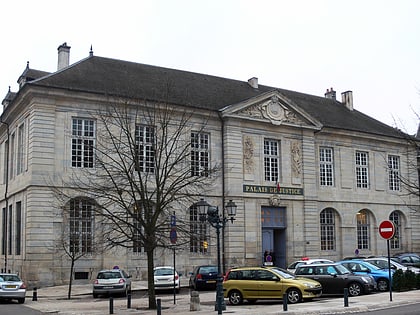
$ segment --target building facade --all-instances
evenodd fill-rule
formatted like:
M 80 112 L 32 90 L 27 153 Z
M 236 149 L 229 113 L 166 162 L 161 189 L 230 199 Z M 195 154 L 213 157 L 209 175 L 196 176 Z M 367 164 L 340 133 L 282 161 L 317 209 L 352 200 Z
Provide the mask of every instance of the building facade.
M 185 108 L 200 117 L 207 116 L 208 122 L 205 131 L 197 134 L 192 130 L 191 164 L 204 167 L 221 163 L 223 171 L 213 188 L 202 197 L 208 202 L 221 208 L 230 199 L 238 205 L 236 221 L 227 223 L 223 231 L 222 259 L 224 269 L 240 265 L 260 265 L 263 261 L 265 252 L 270 252 L 275 264 L 282 267 L 301 257 L 321 257 L 338 260 L 346 256 L 363 255 L 386 255 L 386 241 L 379 236 L 378 227 L 383 220 L 392 220 L 396 227 L 396 235 L 390 242 L 392 252 L 420 252 L 420 217 L 418 197 L 407 193 L 403 181 L 418 182 L 415 147 L 406 135 L 354 109 L 351 91 L 344 92 L 339 102 L 332 88 L 322 97 L 257 84 L 258 78 L 241 81 L 94 56 L 92 50 L 87 58 L 70 65 L 70 47 L 63 43 L 58 49 L 58 70 L 52 73 L 26 68 L 19 79 L 19 92 L 9 91 L 3 101 L 0 129 L 0 196 L 2 245 L 1 249 L 2 269 L 20 273 L 28 283 L 39 286 L 65 283 L 69 278 L 69 259 L 57 249 L 56 242 L 67 222 L 63 218 L 62 205 L 57 204 L 54 189 L 60 185 L 60 179 L 74 168 L 94 168 L 95 148 L 101 127 L 91 115 L 111 100 L 124 106 L 128 101 L 141 106 L 142 102 L 166 102 L 174 107 Z M 147 265 L 145 253 L 140 249 L 122 248 L 96 254 L 89 245 L 96 234 L 89 199 L 80 198 L 63 201 L 74 214 L 68 229 L 81 229 L 77 240 L 70 243 L 88 254 L 76 261 L 74 278 L 78 281 L 89 281 L 98 270 L 119 265 L 137 278 L 145 278 Z M 212 235 L 177 249 L 176 268 L 185 275 L 197 265 L 216 262 L 216 245 L 213 229 L 197 219 L 192 205 L 179 211 L 190 217 L 190 227 Z M 173 258 L 170 250 L 157 250 L 154 265 L 172 265 Z

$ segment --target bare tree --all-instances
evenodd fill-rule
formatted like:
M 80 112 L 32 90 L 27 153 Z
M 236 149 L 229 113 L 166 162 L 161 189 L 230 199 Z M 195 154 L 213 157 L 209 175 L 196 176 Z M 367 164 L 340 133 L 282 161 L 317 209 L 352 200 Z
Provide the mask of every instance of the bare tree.
M 198 198 L 212 188 L 212 184 L 220 172 L 220 165 L 209 166 L 209 156 L 199 156 L 191 161 L 192 143 L 206 146 L 197 139 L 207 125 L 207 117 L 197 118 L 197 114 L 165 103 L 144 103 L 132 105 L 125 103 L 125 105 L 108 106 L 93 115 L 97 122 L 97 142 L 95 146 L 95 169 L 87 168 L 76 170 L 64 185 L 78 193 L 82 192 L 97 202 L 97 216 L 102 224 L 102 238 L 108 247 L 121 246 L 136 249 L 141 246 L 147 254 L 147 263 L 149 308 L 156 308 L 153 271 L 154 267 L 154 253 L 157 247 L 169 247 L 170 218 L 176 209 L 181 215 L 177 216 L 178 244 L 188 243 L 190 234 L 186 211 Z

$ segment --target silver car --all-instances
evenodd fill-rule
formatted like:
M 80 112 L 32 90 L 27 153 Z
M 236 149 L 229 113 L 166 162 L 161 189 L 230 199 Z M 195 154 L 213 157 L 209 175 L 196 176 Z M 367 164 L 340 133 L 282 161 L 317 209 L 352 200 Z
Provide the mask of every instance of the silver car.
M 131 276 L 127 274 L 124 270 L 118 269 L 113 269 L 109 270 L 100 270 L 93 284 L 93 297 L 96 298 L 100 295 L 106 295 L 117 294 L 125 296 L 131 292 Z
M 14 299 L 18 301 L 18 303 L 24 303 L 26 294 L 26 286 L 24 282 L 20 278 L 17 274 L 4 273 L 0 273 L 0 299 L 10 300 Z

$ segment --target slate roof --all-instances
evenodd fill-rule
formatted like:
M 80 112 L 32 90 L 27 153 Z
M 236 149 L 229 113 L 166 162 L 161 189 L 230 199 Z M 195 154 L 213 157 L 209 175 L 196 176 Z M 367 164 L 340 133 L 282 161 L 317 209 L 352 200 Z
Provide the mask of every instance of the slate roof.
M 263 85 L 259 85 L 257 89 L 251 87 L 247 82 L 208 75 L 107 58 L 95 56 L 91 56 L 61 70 L 27 83 L 27 85 L 31 85 L 111 95 L 166 102 L 204 109 L 219 110 L 229 105 L 236 104 L 266 92 L 276 90 L 285 96 L 302 109 L 322 123 L 324 127 L 335 128 L 401 138 L 401 132 L 356 110 L 351 111 L 342 103 L 332 99 L 297 92 Z

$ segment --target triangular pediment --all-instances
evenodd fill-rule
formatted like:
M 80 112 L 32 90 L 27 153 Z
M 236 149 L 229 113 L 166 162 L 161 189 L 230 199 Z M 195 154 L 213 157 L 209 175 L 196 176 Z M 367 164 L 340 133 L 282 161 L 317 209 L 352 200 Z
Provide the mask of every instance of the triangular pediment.
M 269 122 L 274 125 L 285 125 L 319 129 L 322 127 L 322 124 L 316 119 L 304 111 L 300 107 L 277 90 L 273 90 L 242 102 L 225 107 L 221 111 L 223 117 L 235 117 L 244 119 L 257 120 L 263 122 Z

